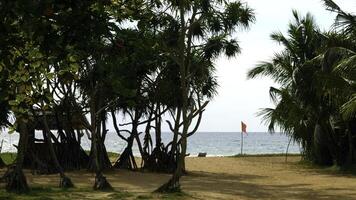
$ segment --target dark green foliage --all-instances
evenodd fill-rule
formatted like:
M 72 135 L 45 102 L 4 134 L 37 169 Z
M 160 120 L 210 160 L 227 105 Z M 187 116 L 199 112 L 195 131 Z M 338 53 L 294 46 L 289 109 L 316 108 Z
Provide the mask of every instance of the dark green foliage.
M 178 171 L 177 178 L 172 181 L 174 188 L 180 189 L 179 178 L 184 170 L 184 158 L 186 154 L 187 138 L 197 131 L 207 104 L 216 95 L 218 84 L 215 75 L 214 60 L 221 54 L 232 57 L 241 52 L 238 43 L 232 36 L 238 28 L 247 28 L 254 20 L 254 13 L 245 3 L 239 2 L 197 0 L 171 1 L 146 0 L 124 1 L 26 1 L 1 1 L 0 9 L 0 128 L 5 127 L 20 133 L 17 158 L 13 170 L 6 179 L 9 191 L 27 191 L 27 185 L 22 169 L 32 167 L 36 172 L 53 173 L 60 172 L 59 188 L 70 188 L 74 185 L 65 174 L 65 170 L 80 169 L 86 166 L 97 173 L 93 189 L 103 190 L 111 187 L 102 172 L 112 166 L 104 144 L 108 130 L 106 124 L 111 113 L 118 136 L 127 143 L 127 147 L 116 162 L 114 167 L 133 169 L 138 168 L 132 153 L 133 142 L 137 142 L 143 160 L 142 165 L 147 169 L 159 172 L 169 172 Z M 174 122 L 167 122 L 175 135 L 170 144 L 163 144 L 161 136 L 162 116 L 165 112 L 173 116 Z M 88 157 L 84 152 L 80 144 L 85 132 L 91 140 L 91 150 Z M 132 123 L 122 125 L 114 116 L 118 114 L 128 116 Z M 146 125 L 144 142 L 140 141 L 138 126 Z M 43 140 L 35 137 L 35 129 L 43 131 Z M 151 131 L 154 131 L 156 141 L 152 142 Z M 126 125 L 131 125 L 130 131 L 122 127 Z M 15 118 L 15 122 L 9 123 L 11 117 Z M 129 137 L 123 136 L 123 132 L 129 133 Z M 55 135 L 51 130 L 57 130 Z
M 168 182 L 160 187 L 158 191 L 162 192 L 166 191 L 170 192 L 179 191 L 180 187 L 179 179 L 185 167 L 184 161 L 186 152 L 187 142 L 187 137 L 193 135 L 197 130 L 201 121 L 204 109 L 216 92 L 217 83 L 214 74 L 214 66 L 213 62 L 219 55 L 224 54 L 230 58 L 240 52 L 239 44 L 231 37 L 237 28 L 248 28 L 254 19 L 254 15 L 251 9 L 245 4 L 239 1 L 235 2 L 219 1 L 207 1 L 203 0 L 193 1 L 172 1 L 166 1 L 158 7 L 153 4 L 149 4 L 153 9 L 149 12 L 150 20 L 144 17 L 143 21 L 151 26 L 148 26 L 153 33 L 157 33 L 157 45 L 159 50 L 166 60 L 159 68 L 160 72 L 157 77 L 159 89 L 163 87 L 165 93 L 167 88 L 173 88 L 177 90 L 170 92 L 162 98 L 173 97 L 173 101 L 167 102 L 173 107 L 168 107 L 174 119 L 174 123 L 168 122 L 171 130 L 174 134 L 171 150 L 167 151 L 165 147 L 160 144 L 156 144 L 151 159 L 149 155 L 147 161 L 154 166 L 146 166 L 151 169 L 159 165 L 159 162 L 150 162 L 160 155 L 164 158 L 170 157 L 173 162 L 172 166 L 176 166 L 173 176 Z M 158 107 L 164 106 L 160 103 L 167 103 L 166 100 L 158 103 Z M 149 134 L 150 125 L 148 124 L 146 133 Z M 160 135 L 160 129 L 158 129 L 155 136 Z M 174 72 L 177 74 L 170 74 L 166 75 L 167 72 Z M 161 74 L 165 76 L 164 79 L 160 79 Z M 193 126 L 192 132 L 187 130 Z M 147 150 L 149 142 L 145 142 Z M 194 117 L 197 122 L 193 125 Z M 154 123 L 161 124 L 159 120 Z M 159 97 L 160 99 L 162 94 L 160 91 Z M 139 27 L 143 27 L 141 23 Z
M 268 76 L 280 84 L 280 88 L 270 88 L 270 96 L 277 107 L 264 109 L 259 113 L 268 124 L 272 133 L 277 126 L 296 141 L 300 142 L 303 148 L 303 157 L 320 165 L 330 165 L 335 164 L 344 166 L 355 162 L 355 145 L 353 128 L 348 125 L 354 118 L 352 108 L 348 111 L 348 117 L 342 118 L 345 106 L 355 92 L 355 76 L 351 75 L 355 69 L 355 65 L 351 64 L 353 59 L 355 46 L 352 40 L 345 41 L 345 36 L 347 39 L 348 30 L 335 32 L 321 32 L 315 23 L 312 16 L 308 14 L 301 18 L 297 12 L 293 10 L 294 22 L 289 23 L 288 36 L 278 33 L 272 33 L 271 38 L 285 47 L 282 52 L 275 55 L 271 62 L 264 62 L 249 71 L 248 75 L 251 79 L 259 75 Z M 341 13 L 340 9 L 330 1 L 325 1 L 328 7 Z

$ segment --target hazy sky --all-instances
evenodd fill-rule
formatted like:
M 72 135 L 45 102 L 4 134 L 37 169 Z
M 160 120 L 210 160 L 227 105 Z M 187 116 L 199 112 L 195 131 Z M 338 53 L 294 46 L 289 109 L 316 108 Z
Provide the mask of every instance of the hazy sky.
M 255 9 L 256 17 L 256 22 L 253 24 L 248 32 L 241 32 L 236 35 L 242 48 L 242 53 L 234 59 L 221 58 L 216 62 L 217 70 L 217 74 L 220 86 L 218 96 L 211 102 L 207 108 L 202 122 L 199 131 L 240 131 L 240 120 L 244 121 L 247 125 L 248 131 L 267 131 L 266 126 L 261 121 L 260 117 L 255 116 L 257 111 L 261 108 L 274 106 L 269 99 L 269 95 L 268 91 L 273 82 L 266 78 L 247 80 L 246 75 L 247 71 L 260 61 L 265 61 L 272 57 L 274 53 L 280 49 L 278 45 L 271 41 L 269 37 L 270 33 L 274 31 L 286 32 L 288 22 L 292 19 L 292 9 L 297 9 L 303 16 L 308 12 L 312 13 L 321 29 L 325 30 L 329 29 L 335 18 L 335 14 L 325 10 L 321 0 L 245 0 L 251 8 Z M 352 0 L 336 0 L 335 2 L 342 8 L 349 11 L 356 11 L 356 1 Z

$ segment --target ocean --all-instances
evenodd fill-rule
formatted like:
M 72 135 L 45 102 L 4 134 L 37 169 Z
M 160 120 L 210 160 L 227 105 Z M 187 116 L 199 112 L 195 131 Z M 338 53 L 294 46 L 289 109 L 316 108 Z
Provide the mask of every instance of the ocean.
M 196 156 L 198 153 L 203 152 L 207 153 L 207 156 L 230 156 L 240 154 L 241 150 L 241 134 L 236 132 L 198 132 L 188 138 L 188 145 L 187 152 L 192 156 Z M 243 154 L 278 154 L 285 153 L 289 142 L 289 138 L 283 134 L 279 133 L 269 134 L 271 133 L 257 132 L 252 132 L 243 135 Z M 113 132 L 108 132 L 105 143 L 107 151 L 121 153 L 124 149 L 127 143 L 122 140 Z M 0 133 L 0 143 L 3 139 L 3 146 L 1 152 L 16 152 L 16 148 L 12 145 L 17 145 L 18 139 L 19 138 L 17 133 L 10 134 L 4 133 Z M 162 141 L 166 144 L 172 140 L 173 134 L 169 132 L 162 132 Z M 300 153 L 300 149 L 299 144 L 295 143 L 292 141 L 289 148 L 289 153 Z M 86 150 L 90 150 L 90 142 L 85 135 L 82 140 L 82 147 Z M 139 151 L 136 143 L 133 148 L 134 155 L 139 156 Z M 36 132 L 36 136 L 38 139 L 42 135 L 40 132 Z M 152 134 L 152 139 L 154 142 L 154 134 Z M 142 139 L 143 134 L 139 135 Z

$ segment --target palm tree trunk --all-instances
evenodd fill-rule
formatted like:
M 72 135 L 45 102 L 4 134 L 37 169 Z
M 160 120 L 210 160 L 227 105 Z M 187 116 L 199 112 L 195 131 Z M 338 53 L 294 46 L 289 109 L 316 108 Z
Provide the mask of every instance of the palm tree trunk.
M 353 164 L 354 164 L 354 156 L 355 158 L 354 150 L 354 136 L 356 133 L 356 119 L 352 119 L 354 120 L 350 120 L 350 122 L 348 122 L 348 132 L 347 130 L 348 135 L 348 139 L 349 145 L 348 143 L 349 148 L 348 163 L 349 166 Z

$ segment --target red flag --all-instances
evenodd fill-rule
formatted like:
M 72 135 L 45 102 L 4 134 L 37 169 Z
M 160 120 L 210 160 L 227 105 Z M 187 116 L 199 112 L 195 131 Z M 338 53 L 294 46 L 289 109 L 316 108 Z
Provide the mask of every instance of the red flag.
M 247 133 L 246 129 L 247 127 L 247 125 L 241 121 L 241 132 L 243 133 Z

